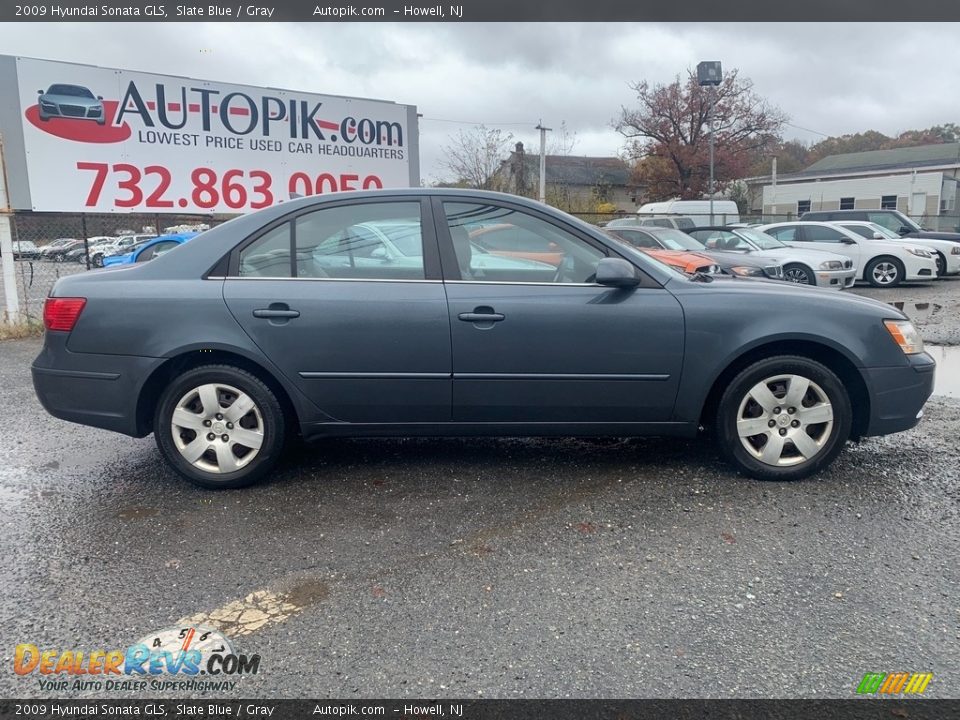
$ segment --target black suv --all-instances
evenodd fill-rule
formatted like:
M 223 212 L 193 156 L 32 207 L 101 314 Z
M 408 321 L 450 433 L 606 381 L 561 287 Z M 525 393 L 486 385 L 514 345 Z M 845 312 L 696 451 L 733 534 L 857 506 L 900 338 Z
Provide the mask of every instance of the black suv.
M 896 210 L 832 210 L 830 211 L 810 211 L 801 215 L 799 219 L 803 221 L 837 222 L 842 221 L 864 221 L 876 223 L 893 231 L 904 237 L 946 240 L 960 243 L 960 233 L 954 232 L 944 232 L 925 229 L 901 212 Z

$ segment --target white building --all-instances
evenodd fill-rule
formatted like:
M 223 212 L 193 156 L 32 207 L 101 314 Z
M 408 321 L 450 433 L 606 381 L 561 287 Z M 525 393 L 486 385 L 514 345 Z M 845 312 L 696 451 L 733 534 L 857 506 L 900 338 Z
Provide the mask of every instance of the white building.
M 752 209 L 766 216 L 798 216 L 809 210 L 864 209 L 897 209 L 909 215 L 926 227 L 953 231 L 960 223 L 960 207 L 957 187 L 960 182 L 960 142 L 835 155 L 826 157 L 802 171 L 777 177 L 751 178 L 747 181 L 753 191 Z M 755 192 L 761 186 L 762 193 Z

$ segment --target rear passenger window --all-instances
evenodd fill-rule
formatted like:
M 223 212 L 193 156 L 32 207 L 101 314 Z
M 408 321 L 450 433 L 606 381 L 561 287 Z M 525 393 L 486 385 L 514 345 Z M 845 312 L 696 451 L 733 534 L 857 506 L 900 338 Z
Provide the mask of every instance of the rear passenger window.
M 240 277 L 263 277 L 286 278 L 291 277 L 291 264 L 290 260 L 291 246 L 290 223 L 285 223 L 266 233 L 242 250 L 240 254 L 238 273 Z
M 804 235 L 806 240 L 812 242 L 820 242 L 841 243 L 846 236 L 842 233 L 829 227 L 813 225 L 809 225 L 804 227 Z
M 420 202 L 390 202 L 352 205 L 323 209 L 298 217 L 295 222 L 296 277 L 380 280 L 416 280 L 425 278 Z

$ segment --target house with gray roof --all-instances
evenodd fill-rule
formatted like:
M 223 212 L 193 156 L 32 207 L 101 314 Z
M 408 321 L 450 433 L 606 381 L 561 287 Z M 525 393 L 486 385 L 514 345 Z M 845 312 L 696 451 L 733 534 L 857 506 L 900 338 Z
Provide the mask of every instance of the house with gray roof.
M 751 190 L 751 210 L 767 217 L 788 215 L 794 217 L 810 210 L 863 209 L 897 209 L 907 214 L 926 227 L 953 231 L 960 223 L 960 206 L 958 202 L 958 185 L 960 181 L 960 142 L 900 148 L 833 155 L 822 159 L 799 172 L 782 175 L 750 178 L 746 181 Z
M 562 155 L 545 155 L 545 173 L 548 202 L 566 211 L 585 212 L 592 206 L 600 202 L 610 202 L 620 210 L 632 213 L 636 209 L 635 190 L 631 183 L 631 171 L 627 163 L 617 157 L 605 157 Z M 539 154 L 525 152 L 523 143 L 518 142 L 509 159 L 503 161 L 498 172 L 501 185 L 506 191 L 533 198 L 538 194 L 539 172 Z

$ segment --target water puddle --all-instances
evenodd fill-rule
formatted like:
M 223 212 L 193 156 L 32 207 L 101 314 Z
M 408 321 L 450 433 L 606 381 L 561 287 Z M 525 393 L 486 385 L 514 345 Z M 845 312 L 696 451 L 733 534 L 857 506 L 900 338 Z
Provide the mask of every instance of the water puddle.
M 941 309 L 941 305 L 935 303 L 925 302 L 916 302 L 897 301 L 887 303 L 903 312 L 913 321 L 920 323 L 924 322 Z
M 938 346 L 925 344 L 924 349 L 936 360 L 937 364 L 934 395 L 960 399 L 960 346 Z

